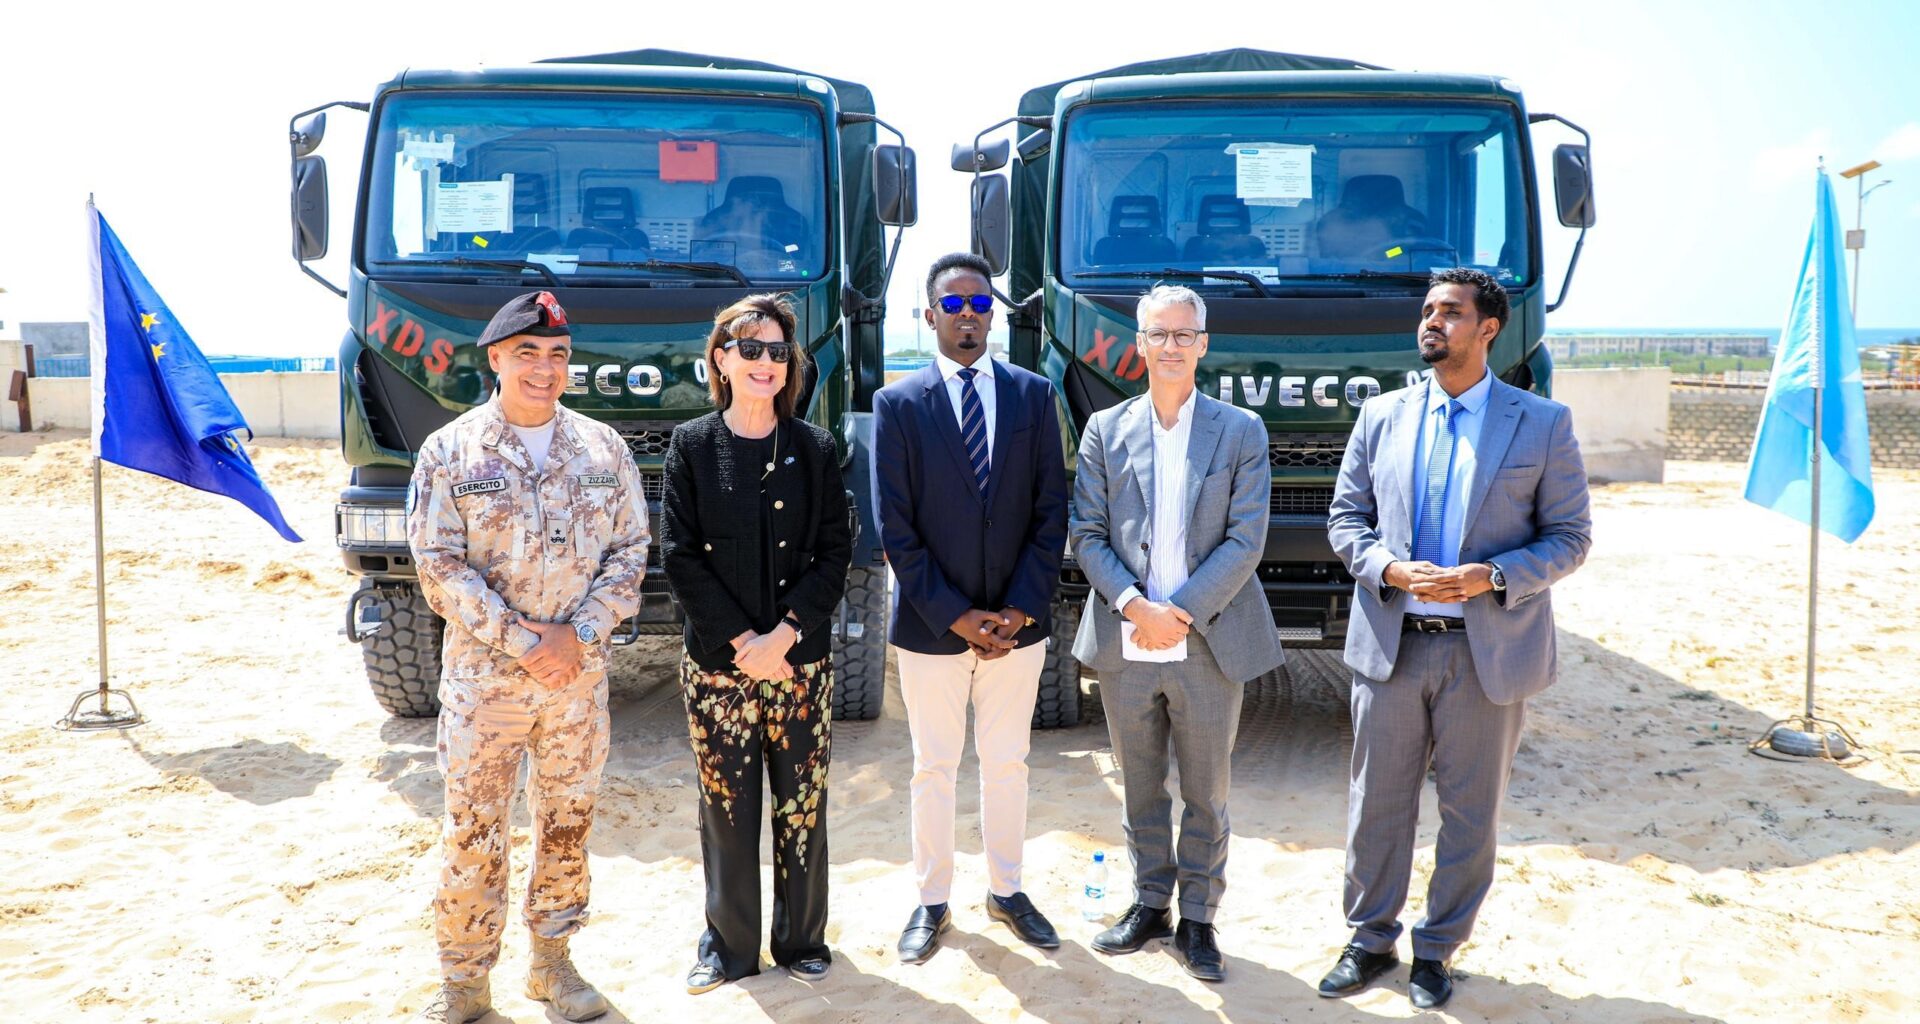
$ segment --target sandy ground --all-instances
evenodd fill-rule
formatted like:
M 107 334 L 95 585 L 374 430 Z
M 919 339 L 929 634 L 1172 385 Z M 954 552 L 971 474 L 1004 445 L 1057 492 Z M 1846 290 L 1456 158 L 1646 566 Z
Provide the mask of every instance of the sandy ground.
M 388 720 L 368 696 L 356 650 L 338 635 L 349 582 L 331 544 L 331 508 L 341 475 L 330 444 L 264 441 L 254 453 L 308 544 L 289 546 L 237 505 L 109 466 L 107 534 L 114 683 L 133 690 L 152 722 L 130 732 L 72 736 L 48 727 L 93 678 L 94 618 L 85 440 L 59 432 L 0 439 L 0 643 L 0 1001 L 20 1019 L 39 1021 L 368 1021 L 401 1018 L 424 1002 L 435 980 L 429 913 L 441 799 L 428 722 Z M 1740 466 L 1670 463 L 1668 483 L 1596 490 L 1596 547 L 1586 568 L 1558 589 L 1562 680 L 1533 705 L 1504 823 L 1502 867 L 1446 1017 L 1467 1021 L 1888 1021 L 1920 1019 L 1911 973 L 1920 960 L 1920 707 L 1912 592 L 1920 581 L 1920 473 L 1880 473 L 1880 520 L 1858 546 L 1824 545 L 1823 702 L 1873 749 L 1864 766 L 1785 765 L 1749 755 L 1745 742 L 1801 700 L 1805 529 L 1739 501 Z M 681 991 L 701 917 L 693 770 L 677 700 L 658 665 L 629 663 L 613 707 L 614 747 L 592 842 L 595 921 L 577 942 L 579 961 L 629 1019 L 657 1021 L 1338 1021 L 1409 1017 L 1404 971 L 1350 1002 L 1317 1000 L 1312 987 L 1346 938 L 1339 916 L 1348 717 L 1322 658 L 1289 687 L 1263 684 L 1251 691 L 1236 751 L 1231 887 L 1219 925 L 1231 978 L 1215 988 L 1188 979 L 1163 950 L 1113 960 L 1092 953 L 1073 898 L 1092 849 L 1121 849 L 1116 767 L 1099 723 L 1035 737 L 1027 885 L 1068 939 L 1053 955 L 1028 950 L 983 915 L 976 800 L 963 782 L 956 931 L 929 965 L 901 967 L 890 952 L 913 901 L 906 840 L 910 747 L 897 707 L 879 722 L 837 724 L 831 802 L 834 974 L 811 987 L 774 971 L 698 998 Z M 494 986 L 502 1020 L 558 1020 L 519 993 L 527 946 L 516 921 Z M 1415 874 L 1429 872 L 1435 815 L 1429 790 Z M 530 842 L 516 832 L 515 899 Z

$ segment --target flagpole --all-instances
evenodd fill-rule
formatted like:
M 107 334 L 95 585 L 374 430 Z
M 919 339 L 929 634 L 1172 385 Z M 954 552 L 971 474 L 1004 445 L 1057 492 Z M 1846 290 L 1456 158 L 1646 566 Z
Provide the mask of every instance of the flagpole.
M 95 551 L 98 669 L 98 693 L 101 713 L 108 712 L 109 678 L 106 607 L 104 581 L 104 557 L 101 458 L 95 454 L 92 461 L 93 508 Z

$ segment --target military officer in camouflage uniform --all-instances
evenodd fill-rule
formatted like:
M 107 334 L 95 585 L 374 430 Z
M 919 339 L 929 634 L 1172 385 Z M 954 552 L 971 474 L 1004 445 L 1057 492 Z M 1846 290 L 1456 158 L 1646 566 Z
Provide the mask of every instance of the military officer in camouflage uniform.
M 437 757 L 445 782 L 442 875 L 433 910 L 444 986 L 419 1019 L 463 1024 L 490 1011 L 489 972 L 498 959 L 505 919 L 509 860 L 508 818 L 518 767 L 530 756 L 529 799 L 535 839 L 524 917 L 534 947 L 527 992 L 576 1022 L 603 1014 L 608 1003 L 573 969 L 567 939 L 586 922 L 588 895 L 587 838 L 608 746 L 608 636 L 637 609 L 650 534 L 643 493 L 632 457 L 615 430 L 557 404 L 568 378 L 570 339 L 565 313 L 548 291 L 511 299 L 492 319 L 479 341 L 499 382 L 494 398 L 431 435 L 420 452 L 409 492 L 408 536 L 424 596 L 446 622 Z

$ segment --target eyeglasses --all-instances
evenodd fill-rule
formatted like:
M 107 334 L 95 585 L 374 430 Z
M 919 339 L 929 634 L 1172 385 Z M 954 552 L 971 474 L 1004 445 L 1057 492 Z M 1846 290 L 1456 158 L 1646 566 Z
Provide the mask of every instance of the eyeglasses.
M 954 294 L 948 294 L 940 297 L 938 304 L 941 310 L 950 315 L 955 315 L 961 312 L 964 307 L 970 306 L 975 313 L 984 315 L 992 311 L 994 299 L 990 294 L 976 294 L 969 296 L 962 296 Z
M 1149 346 L 1158 347 L 1164 345 L 1170 340 L 1179 347 L 1191 347 L 1206 332 L 1187 329 L 1183 329 L 1169 332 L 1163 329 L 1156 328 L 1140 332 L 1140 336 Z
M 782 364 L 788 363 L 792 356 L 792 344 L 784 341 L 771 342 L 754 339 L 736 339 L 721 347 L 730 350 L 736 350 L 739 356 L 749 362 L 758 361 L 764 353 L 775 363 Z

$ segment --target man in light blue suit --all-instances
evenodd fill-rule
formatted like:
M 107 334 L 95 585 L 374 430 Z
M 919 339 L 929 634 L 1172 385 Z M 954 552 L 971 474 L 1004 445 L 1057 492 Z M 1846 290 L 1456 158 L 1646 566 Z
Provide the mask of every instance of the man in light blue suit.
M 1419 354 L 1433 369 L 1421 383 L 1367 402 L 1351 435 L 1330 512 L 1329 538 L 1357 582 L 1344 658 L 1353 671 L 1352 712 L 1354 731 L 1344 909 L 1354 936 L 1318 989 L 1323 996 L 1351 995 L 1397 963 L 1398 916 L 1407 896 L 1421 787 L 1430 764 L 1437 778 L 1441 822 L 1425 917 L 1414 927 L 1409 999 L 1419 1009 L 1442 1005 L 1452 994 L 1448 960 L 1467 939 L 1494 874 L 1499 810 L 1522 729 L 1525 699 L 1554 682 L 1557 656 L 1549 587 L 1581 566 L 1589 547 L 1591 530 L 1586 476 L 1566 407 L 1497 380 L 1488 370 L 1489 349 L 1510 315 L 1504 288 L 1483 271 L 1460 268 L 1434 272 L 1418 326 Z
M 1194 375 L 1207 347 L 1205 300 L 1186 287 L 1156 286 L 1139 301 L 1137 351 L 1148 367 L 1148 392 L 1093 415 L 1080 442 L 1068 540 L 1094 591 L 1086 602 L 1072 653 L 1100 673 L 1103 704 L 1124 787 L 1124 829 L 1133 866 L 1135 900 L 1116 925 L 1095 937 L 1092 948 L 1107 955 L 1129 954 L 1168 936 L 1188 973 L 1205 981 L 1222 981 L 1226 973 L 1212 925 L 1225 887 L 1231 754 L 1246 682 L 1280 666 L 1284 657 L 1263 588 L 1255 575 L 1268 531 L 1270 480 L 1267 432 L 1257 415 L 1198 393 Z M 1168 749 L 1177 768 L 1184 807 L 1176 849 L 1172 828 Z M 1177 894 L 1179 922 L 1171 921 Z

